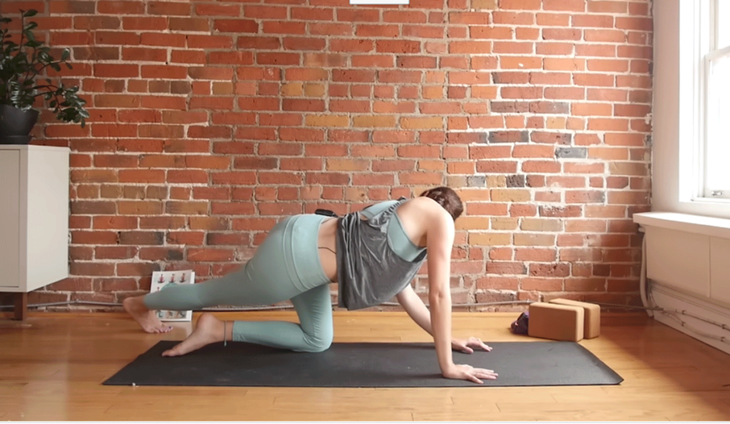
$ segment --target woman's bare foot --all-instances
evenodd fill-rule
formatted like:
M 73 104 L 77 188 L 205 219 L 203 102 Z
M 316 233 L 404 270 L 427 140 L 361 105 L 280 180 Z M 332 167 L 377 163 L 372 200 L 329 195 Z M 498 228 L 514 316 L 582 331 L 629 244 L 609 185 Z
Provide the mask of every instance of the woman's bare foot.
M 123 304 L 125 310 L 138 322 L 145 332 L 152 333 L 165 333 L 172 330 L 171 326 L 163 324 L 157 317 L 153 311 L 148 309 L 144 304 L 141 296 L 136 297 L 131 297 L 124 299 Z
M 212 343 L 224 341 L 224 322 L 218 319 L 210 313 L 205 313 L 198 319 L 196 327 L 190 336 L 173 348 L 163 352 L 162 356 L 168 356 L 168 357 L 184 355 Z M 229 325 L 228 332 L 232 331 Z

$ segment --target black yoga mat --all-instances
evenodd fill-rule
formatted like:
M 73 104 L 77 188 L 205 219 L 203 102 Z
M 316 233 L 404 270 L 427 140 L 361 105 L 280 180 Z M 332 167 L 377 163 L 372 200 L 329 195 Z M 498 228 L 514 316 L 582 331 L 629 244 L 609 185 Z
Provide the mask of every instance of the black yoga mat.
M 454 353 L 454 363 L 495 370 L 499 375 L 498 380 L 486 380 L 484 385 L 443 378 L 440 374 L 433 345 L 417 343 L 336 343 L 323 353 L 299 353 L 243 343 L 230 343 L 225 347 L 218 343 L 180 357 L 160 357 L 163 351 L 174 346 L 177 342 L 161 341 L 106 381 L 103 385 L 177 386 L 364 387 L 443 387 L 613 385 L 623 382 L 621 377 L 581 345 L 571 342 L 501 342 L 487 343 L 494 349 L 490 352 L 477 351 L 472 354 Z

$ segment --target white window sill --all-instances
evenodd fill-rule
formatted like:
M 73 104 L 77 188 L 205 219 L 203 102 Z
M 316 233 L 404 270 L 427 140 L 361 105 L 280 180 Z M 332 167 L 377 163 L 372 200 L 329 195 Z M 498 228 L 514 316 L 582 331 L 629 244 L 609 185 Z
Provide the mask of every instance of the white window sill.
M 711 236 L 715 237 L 730 238 L 730 219 L 727 219 L 686 214 L 666 212 L 647 212 L 645 213 L 638 213 L 633 215 L 634 222 L 643 226 L 650 226 Z

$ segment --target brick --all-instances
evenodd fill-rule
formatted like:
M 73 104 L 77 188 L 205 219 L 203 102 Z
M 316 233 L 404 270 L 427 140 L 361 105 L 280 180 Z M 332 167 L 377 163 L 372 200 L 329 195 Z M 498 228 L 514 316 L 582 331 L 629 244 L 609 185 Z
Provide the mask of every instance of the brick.
M 473 9 L 483 9 L 494 10 L 498 8 L 497 5 L 497 0 L 471 0 L 470 2 L 472 10 Z
M 512 157 L 517 158 L 552 158 L 555 154 L 555 150 L 553 146 L 538 146 L 530 144 L 531 145 L 517 145 L 512 151 Z
M 341 8 L 336 10 L 337 14 L 337 21 L 354 22 L 378 22 L 380 18 L 378 10 L 368 9 L 355 8 L 347 9 Z
M 587 148 L 575 147 L 573 148 L 558 148 L 555 153 L 555 156 L 559 158 L 587 158 Z
M 513 32 L 512 28 L 506 27 L 478 26 L 470 26 L 469 29 L 470 38 L 477 39 L 489 39 L 493 40 L 498 39 L 513 39 Z
M 540 99 L 543 95 L 543 87 L 502 87 L 500 91 L 502 98 L 507 99 Z
M 533 69 L 543 69 L 543 61 L 540 57 L 522 56 L 501 56 L 499 62 L 500 60 L 500 69 L 518 69 L 522 70 Z M 497 47 L 495 44 L 495 52 L 497 52 Z M 515 53 L 513 49 L 512 53 Z M 531 51 L 531 47 L 529 50 Z
M 455 41 L 453 40 L 448 42 L 448 49 L 449 53 L 454 54 L 487 54 L 491 53 L 492 49 L 492 43 L 488 41 Z M 476 58 L 472 59 L 475 60 Z
M 627 13 L 628 9 L 627 7 L 628 3 L 616 1 L 593 1 L 587 4 L 587 12 L 600 13 L 623 14 Z
M 396 122 L 394 116 L 357 116 L 353 118 L 353 127 L 372 127 L 376 128 L 381 127 L 395 127 Z
M 576 41 L 581 40 L 583 35 L 581 30 L 576 29 L 560 28 L 545 28 L 541 30 L 543 39 L 546 40 L 571 40 Z
M 565 191 L 565 203 L 578 203 L 582 204 L 591 203 L 602 203 L 606 201 L 605 193 L 601 191 L 574 191 Z
M 374 42 L 370 40 L 356 39 L 357 40 L 345 39 L 334 39 L 330 41 L 330 51 L 337 52 L 357 52 L 362 53 L 369 52 L 373 51 L 374 47 Z
M 288 66 L 289 65 L 301 65 L 301 55 L 294 53 L 265 53 L 261 52 L 256 54 L 256 60 L 257 64 L 266 65 Z
M 302 111 L 317 112 L 321 112 L 325 110 L 325 106 L 324 101 L 320 100 L 287 99 L 282 99 L 282 110 L 287 111 Z
M 310 115 L 305 118 L 305 125 L 309 126 L 318 127 L 349 127 L 349 118 L 346 116 L 334 116 L 330 115 L 326 116 L 320 116 Z
M 629 70 L 629 60 L 597 59 L 587 59 L 587 65 L 586 69 L 593 72 L 621 73 L 625 72 Z
M 118 14 L 139 15 L 144 14 L 145 4 L 139 3 L 132 1 L 99 1 L 97 4 L 97 12 L 105 14 Z
M 448 19 L 451 24 L 483 25 L 489 25 L 491 22 L 490 13 L 485 11 L 481 11 L 477 12 L 449 12 Z
M 584 31 L 585 41 L 594 42 L 621 43 L 626 42 L 626 36 L 624 32 L 619 30 L 607 30 L 609 29 L 593 30 L 588 29 Z
M 490 132 L 488 136 L 488 143 L 525 143 L 529 141 L 529 133 L 526 131 L 496 131 L 494 132 Z
M 536 43 L 536 53 L 540 55 L 545 55 L 549 56 L 553 55 L 560 56 L 571 56 L 574 50 L 574 44 L 570 43 L 552 42 L 545 42 L 541 43 Z
M 628 146 L 644 146 L 646 143 L 646 135 L 642 134 L 616 133 L 605 133 L 604 140 L 607 145 Z
M 436 57 L 420 56 L 398 56 L 396 59 L 396 63 L 398 67 L 409 68 L 436 68 L 437 62 Z M 380 79 L 381 81 L 388 82 L 420 82 L 420 73 L 414 73 L 414 75 L 418 75 L 418 81 L 410 81 L 397 80 L 389 81 Z M 385 72 L 379 72 L 379 78 L 383 73 Z
M 376 51 L 380 53 L 421 53 L 421 43 L 416 41 L 406 40 L 399 40 L 395 41 L 389 40 L 379 40 L 375 42 L 376 46 Z
M 561 71 L 584 71 L 586 68 L 586 59 L 555 58 L 549 57 L 544 59 L 544 70 Z
M 398 22 L 411 24 L 414 23 L 426 23 L 426 14 L 420 11 L 391 11 L 387 10 L 383 12 L 383 22 Z
M 487 274 L 501 274 L 520 275 L 527 274 L 527 268 L 523 263 L 519 262 L 493 262 L 487 262 Z
M 309 35 L 327 35 L 350 36 L 354 35 L 354 26 L 347 24 L 323 23 L 310 23 L 309 26 Z M 305 29 L 303 24 L 300 28 L 296 28 L 302 31 L 297 33 L 305 34 Z
M 400 28 L 396 25 L 358 25 L 356 29 L 356 36 L 361 37 L 373 37 L 392 38 L 396 38 L 400 36 Z
M 518 227 L 519 218 L 490 218 L 491 229 L 498 231 L 515 231 Z
M 444 39 L 444 34 L 445 28 L 441 27 L 430 26 L 412 25 L 403 25 L 402 29 L 402 33 L 403 37 L 415 38 L 430 39 Z
M 523 245 L 524 246 L 555 246 L 555 235 L 534 233 L 518 233 L 514 235 L 514 244 L 517 246 Z
M 366 171 L 370 166 L 370 160 L 343 159 L 328 159 L 326 162 L 326 171 L 351 171 Z
M 280 169 L 285 170 L 294 170 L 298 171 L 305 170 L 321 170 L 323 167 L 323 161 L 319 158 L 281 158 L 280 161 Z
M 531 195 L 529 190 L 509 189 L 492 189 L 490 196 L 493 201 L 500 202 L 527 202 L 531 200 Z
M 428 118 L 409 118 L 405 117 L 401 119 L 401 127 L 405 129 L 438 129 L 443 128 L 443 122 L 442 118 L 438 117 Z

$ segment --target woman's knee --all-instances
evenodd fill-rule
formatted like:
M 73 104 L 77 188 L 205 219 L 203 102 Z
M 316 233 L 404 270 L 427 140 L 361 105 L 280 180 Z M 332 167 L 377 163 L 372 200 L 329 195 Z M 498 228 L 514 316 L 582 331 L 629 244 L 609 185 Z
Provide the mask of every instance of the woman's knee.
M 309 335 L 306 336 L 306 348 L 305 352 L 314 353 L 319 353 L 327 350 L 331 345 L 333 340 L 333 336 L 332 332 L 327 334 Z

